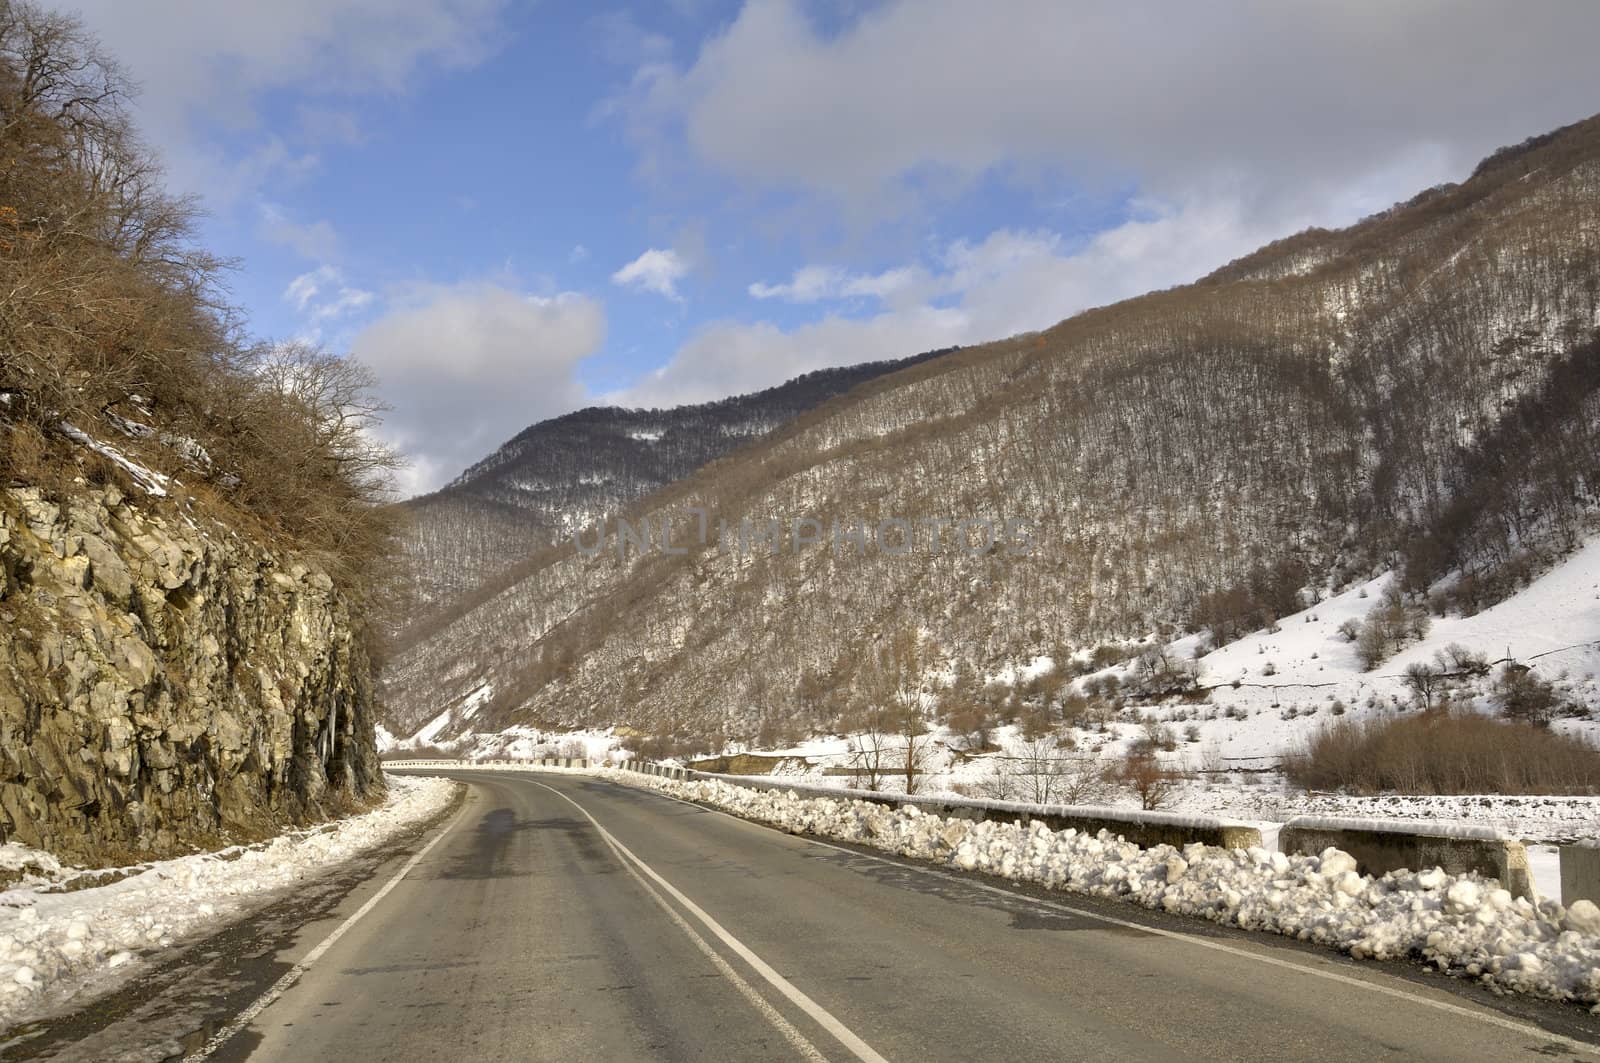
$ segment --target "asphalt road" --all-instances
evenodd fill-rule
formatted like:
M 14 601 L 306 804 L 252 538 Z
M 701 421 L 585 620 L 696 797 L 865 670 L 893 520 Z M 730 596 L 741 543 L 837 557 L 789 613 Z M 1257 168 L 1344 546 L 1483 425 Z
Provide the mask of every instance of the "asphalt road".
M 1062 894 L 1042 896 L 783 834 L 664 797 L 575 775 L 469 773 L 467 803 L 425 850 L 385 867 L 296 943 L 299 979 L 214 1050 L 218 1060 L 726 1060 L 1229 1059 L 1596 1059 L 1587 1018 L 1573 1008 L 1530 1019 L 1477 991 L 1318 951 Z M 329 945 L 326 934 L 359 907 L 366 912 Z

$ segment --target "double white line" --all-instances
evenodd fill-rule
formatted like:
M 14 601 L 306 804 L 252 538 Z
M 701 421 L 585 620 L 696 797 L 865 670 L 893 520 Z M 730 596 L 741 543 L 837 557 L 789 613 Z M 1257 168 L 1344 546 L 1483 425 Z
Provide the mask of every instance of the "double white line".
M 825 1030 L 862 1063 L 888 1062 L 837 1018 L 785 978 L 602 827 L 587 810 L 560 791 L 535 782 L 578 809 L 616 855 L 624 868 L 734 987 L 805 1058 L 815 1063 L 827 1063 L 827 1057 L 749 983 L 680 915 L 663 894 L 668 895 L 781 994 Z M 199 1049 L 184 1057 L 184 1063 L 203 1063 L 281 997 L 360 920 L 371 912 L 453 829 L 464 810 L 410 859 L 388 881 L 261 995 L 214 1034 Z
M 564 793 L 538 782 L 534 783 L 576 807 L 618 857 L 622 865 L 746 999 L 807 1059 L 825 1063 L 826 1057 L 727 962 L 712 947 L 661 894 L 666 893 L 783 996 L 812 1019 L 862 1063 L 885 1063 L 889 1062 L 837 1018 L 784 977 L 601 826 L 586 809 Z

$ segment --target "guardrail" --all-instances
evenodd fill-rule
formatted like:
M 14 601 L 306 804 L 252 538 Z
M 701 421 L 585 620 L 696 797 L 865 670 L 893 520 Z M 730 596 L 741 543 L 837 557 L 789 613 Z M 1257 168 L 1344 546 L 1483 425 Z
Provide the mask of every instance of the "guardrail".
M 1376 876 L 1399 869 L 1422 870 L 1437 867 L 1456 875 L 1472 872 L 1497 879 L 1514 897 L 1537 898 L 1522 842 L 1492 827 L 1469 825 L 1454 826 L 1409 820 L 1348 819 L 1304 816 L 1291 819 L 1279 832 L 1278 845 L 1281 852 L 1314 855 L 1332 846 L 1355 857 L 1359 872 Z
M 499 770 L 530 770 L 542 768 L 586 769 L 595 765 L 586 758 L 500 758 L 477 760 L 468 760 L 445 758 L 382 759 L 380 766 L 386 770 L 397 769 L 424 769 L 428 768 L 458 770 L 488 769 Z
M 688 771 L 680 778 L 705 779 L 761 790 L 790 790 L 803 794 L 895 806 L 913 806 L 939 816 L 978 822 L 992 820 L 1021 824 L 1040 822 L 1055 831 L 1071 829 L 1093 834 L 1103 830 L 1146 848 L 1165 843 L 1179 848 L 1196 843 L 1225 848 L 1247 848 L 1263 845 L 1258 828 L 1216 817 L 1093 806 L 1034 804 L 927 795 L 910 795 L 832 787 L 747 776 L 736 776 Z
M 779 778 L 708 773 L 645 761 L 628 761 L 615 765 L 618 769 L 681 781 L 708 780 L 764 791 L 793 791 L 800 794 L 894 806 L 912 805 L 940 816 L 974 821 L 993 820 L 1023 824 L 1039 821 L 1053 830 L 1108 831 L 1143 847 L 1197 843 L 1226 848 L 1246 848 L 1263 845 L 1258 828 L 1215 817 L 1087 806 L 1043 805 L 937 796 L 896 794 L 788 781 Z M 1315 855 L 1332 846 L 1352 855 L 1363 873 L 1378 875 L 1403 868 L 1421 870 L 1437 866 L 1454 875 L 1474 871 L 1497 880 L 1515 896 L 1536 896 L 1523 843 L 1493 828 L 1478 826 L 1444 826 L 1423 821 L 1296 817 L 1284 826 L 1277 837 L 1279 852 Z M 1568 906 L 1583 898 L 1600 904 L 1600 844 L 1565 845 L 1560 848 L 1561 901 Z M 383 761 L 385 769 L 512 770 L 581 770 L 601 766 L 585 758 L 563 758 L 463 760 L 417 759 Z
M 995 820 L 1023 824 L 1040 821 L 1053 830 L 1075 829 L 1089 833 L 1106 830 L 1144 848 L 1164 843 L 1177 847 L 1197 843 L 1227 848 L 1246 848 L 1263 844 L 1258 828 L 1213 817 L 1099 807 L 1029 804 L 919 795 L 909 795 L 821 786 L 753 776 L 729 776 L 643 761 L 628 761 L 615 765 L 618 769 L 682 781 L 709 780 L 760 790 L 780 790 L 844 800 L 856 800 L 891 806 L 911 805 L 940 816 L 971 821 Z M 384 761 L 385 768 L 422 769 L 537 770 L 541 768 L 591 767 L 590 762 L 569 758 L 544 758 L 540 760 L 499 759 L 473 761 L 434 759 Z

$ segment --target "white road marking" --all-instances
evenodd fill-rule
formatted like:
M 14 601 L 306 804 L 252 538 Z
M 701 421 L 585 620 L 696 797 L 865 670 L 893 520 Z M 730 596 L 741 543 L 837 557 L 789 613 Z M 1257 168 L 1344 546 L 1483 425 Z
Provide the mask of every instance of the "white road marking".
M 464 803 L 462 808 L 445 828 L 419 851 L 369 899 L 320 942 L 266 991 L 217 1032 L 198 1050 L 184 1057 L 183 1063 L 203 1063 L 229 1040 L 247 1026 L 263 1011 L 277 1000 L 319 959 L 361 919 L 376 907 L 428 854 L 442 840 L 451 832 L 466 810 Z
M 734 986 L 784 1037 L 806 1059 L 814 1063 L 828 1063 L 826 1057 L 806 1038 L 802 1032 L 785 1018 L 705 940 L 651 884 L 615 846 L 610 838 L 603 838 L 612 849 L 622 867 L 662 909 L 674 924 L 687 935 L 696 946 Z
M 1575 1039 L 1529 1024 L 1509 1019 L 1491 1011 L 1466 1007 L 1412 992 L 1184 933 L 1118 918 L 1013 891 L 935 868 L 902 862 L 787 831 L 659 791 L 649 790 L 657 796 L 803 841 L 809 844 L 1002 896 L 1023 905 L 1065 913 L 1114 926 L 1136 930 L 1354 987 L 1468 1018 L 1600 1058 L 1600 1046 Z
M 834 1016 L 779 973 L 613 836 L 581 805 L 565 793 L 535 781 L 538 785 L 566 801 L 581 812 L 623 861 L 624 867 L 633 872 L 635 867 L 675 900 L 786 998 L 820 1025 L 863 1063 L 888 1063 L 888 1061 Z M 815 1053 L 815 1049 L 774 1009 L 722 960 L 718 967 L 758 1001 L 764 1014 L 782 1030 L 786 1027 Z M 653 889 L 649 891 L 690 935 L 712 956 L 720 961 L 713 950 L 665 902 Z

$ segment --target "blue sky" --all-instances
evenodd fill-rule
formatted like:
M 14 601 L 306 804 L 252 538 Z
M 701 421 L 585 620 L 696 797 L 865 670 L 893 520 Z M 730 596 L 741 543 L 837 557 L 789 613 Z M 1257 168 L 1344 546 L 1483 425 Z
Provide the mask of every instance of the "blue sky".
M 598 401 L 661 406 L 765 387 L 810 369 L 987 340 L 1051 324 L 1081 309 L 1187 280 L 1305 224 L 1343 225 L 1440 180 L 1460 178 L 1491 148 L 1587 115 L 1600 102 L 1600 77 L 1585 49 L 1600 26 L 1600 4 L 1354 3 L 1322 8 L 1245 0 L 1217 5 L 928 0 L 676 0 L 635 5 L 479 0 L 284 0 L 196 6 L 183 0 L 85 0 L 83 19 L 143 87 L 136 113 L 178 190 L 202 196 L 205 241 L 241 262 L 232 289 L 259 337 L 313 340 L 372 364 L 393 407 L 385 432 L 413 459 L 406 490 L 432 489 L 529 423 Z

